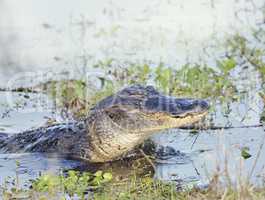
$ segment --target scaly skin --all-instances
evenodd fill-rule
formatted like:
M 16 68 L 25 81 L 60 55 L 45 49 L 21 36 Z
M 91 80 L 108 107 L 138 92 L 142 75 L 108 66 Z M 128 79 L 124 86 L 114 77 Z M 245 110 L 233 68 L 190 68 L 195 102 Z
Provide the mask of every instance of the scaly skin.
M 162 130 L 184 126 L 198 121 L 207 114 L 209 106 L 204 100 L 188 99 L 178 99 L 174 97 L 163 95 L 150 86 L 133 85 L 122 90 L 114 95 L 108 97 L 99 102 L 95 107 L 90 110 L 86 119 L 81 122 L 74 122 L 66 124 L 60 124 L 28 131 L 9 137 L 0 137 L 0 152 L 7 153 L 30 152 L 56 153 L 63 154 L 80 159 L 84 159 L 90 162 L 105 162 L 115 160 L 120 158 L 140 144 L 153 134 Z

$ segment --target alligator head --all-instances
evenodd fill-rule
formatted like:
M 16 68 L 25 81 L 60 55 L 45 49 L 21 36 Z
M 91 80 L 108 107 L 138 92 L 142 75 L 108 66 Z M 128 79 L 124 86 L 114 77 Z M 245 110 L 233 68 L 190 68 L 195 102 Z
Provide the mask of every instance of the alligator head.
M 166 129 L 175 128 L 194 123 L 198 121 L 207 114 L 209 107 L 208 103 L 204 100 L 194 99 L 182 99 L 164 95 L 157 91 L 151 86 L 146 87 L 139 85 L 133 85 L 122 90 L 113 95 L 106 98 L 99 102 L 91 111 L 87 121 L 87 128 L 89 131 L 89 140 L 94 152 L 98 152 L 88 156 L 96 162 L 103 162 L 114 159 L 129 151 L 142 142 L 152 134 Z

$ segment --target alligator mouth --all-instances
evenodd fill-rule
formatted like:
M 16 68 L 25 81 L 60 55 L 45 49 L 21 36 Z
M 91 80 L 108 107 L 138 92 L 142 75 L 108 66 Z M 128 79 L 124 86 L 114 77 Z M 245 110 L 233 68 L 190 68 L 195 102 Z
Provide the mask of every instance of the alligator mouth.
M 170 117 L 177 119 L 183 119 L 189 117 L 193 118 L 194 117 L 198 117 L 196 116 L 201 117 L 202 117 L 208 114 L 208 110 L 204 111 L 195 113 L 191 113 L 179 115 L 170 115 Z

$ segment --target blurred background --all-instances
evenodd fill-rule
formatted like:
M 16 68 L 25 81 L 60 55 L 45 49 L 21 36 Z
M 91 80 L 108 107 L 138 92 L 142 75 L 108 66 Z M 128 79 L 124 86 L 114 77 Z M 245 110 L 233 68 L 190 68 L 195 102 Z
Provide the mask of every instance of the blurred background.
M 34 73 L 71 71 L 77 77 L 90 70 L 95 63 L 102 61 L 113 60 L 121 65 L 126 65 L 126 62 L 158 64 L 162 62 L 176 68 L 184 63 L 205 60 L 209 63 L 215 62 L 215 55 L 219 56 L 224 53 L 221 45 L 225 38 L 234 33 L 247 34 L 254 28 L 264 23 L 264 1 L 260 0 L 177 0 L 137 0 L 133 1 L 118 0 L 114 1 L 108 0 L 87 1 L 81 0 L 73 1 L 67 0 L 47 1 L 33 0 L 0 0 L 0 87 L 6 87 L 8 81 L 20 72 L 34 72 Z

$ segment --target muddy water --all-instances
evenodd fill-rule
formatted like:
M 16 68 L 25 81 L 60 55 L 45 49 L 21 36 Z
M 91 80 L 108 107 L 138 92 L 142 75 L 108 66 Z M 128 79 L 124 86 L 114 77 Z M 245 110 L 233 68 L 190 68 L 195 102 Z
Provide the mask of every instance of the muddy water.
M 255 10 L 263 5 L 263 1 L 234 1 L 229 0 L 219 1 L 182 1 L 177 4 L 172 1 L 134 1 L 136 4 L 128 4 L 123 1 L 95 1 L 91 3 L 80 1 L 73 3 L 62 1 L 55 3 L 51 0 L 43 2 L 30 0 L 22 3 L 17 0 L 0 1 L 0 45 L 5 48 L 0 50 L 0 87 L 21 85 L 43 81 L 42 73 L 52 72 L 50 78 L 55 78 L 54 73 L 61 70 L 78 71 L 72 76 L 77 77 L 98 60 L 104 60 L 112 58 L 120 63 L 150 61 L 154 63 L 164 62 L 170 66 L 178 67 L 183 63 L 204 60 L 210 64 L 214 63 L 215 58 L 223 54 L 218 45 L 211 47 L 209 51 L 203 47 L 211 46 L 214 39 L 224 40 L 225 34 L 237 31 L 245 33 L 263 20 L 262 12 Z M 208 178 L 218 170 L 222 172 L 227 166 L 227 172 L 233 181 L 238 181 L 237 177 L 250 177 L 252 183 L 258 185 L 263 183 L 265 150 L 261 145 L 264 139 L 264 129 L 260 128 L 241 128 L 222 130 L 214 130 L 200 131 L 198 135 L 193 136 L 188 130 L 172 130 L 155 135 L 153 139 L 157 144 L 164 147 L 169 146 L 179 152 L 175 155 L 157 160 L 155 177 L 159 179 L 179 181 L 190 184 L 194 183 L 204 185 L 208 183 Z M 11 134 L 44 125 L 49 118 L 63 121 L 57 113 L 52 101 L 43 94 L 29 94 L 0 92 L 0 131 Z M 232 72 L 239 93 L 245 92 L 242 99 L 238 102 L 230 103 L 229 107 L 219 104 L 213 105 L 217 110 L 211 113 L 214 125 L 227 126 L 237 126 L 258 124 L 264 105 L 258 94 L 261 89 L 262 83 L 257 73 L 250 69 L 243 69 L 239 66 Z M 0 154 L 0 183 L 3 183 L 6 176 L 14 176 L 17 170 L 23 184 L 37 176 L 39 172 L 52 171 L 57 171 L 82 165 L 82 163 L 58 157 L 49 157 L 39 154 L 30 154 L 6 155 Z M 252 157 L 246 160 L 240 156 L 242 147 L 248 147 Z M 65 6 L 62 12 L 58 12 L 63 4 Z M 254 165 L 259 150 L 260 156 Z M 20 161 L 20 166 L 16 166 L 16 161 Z

